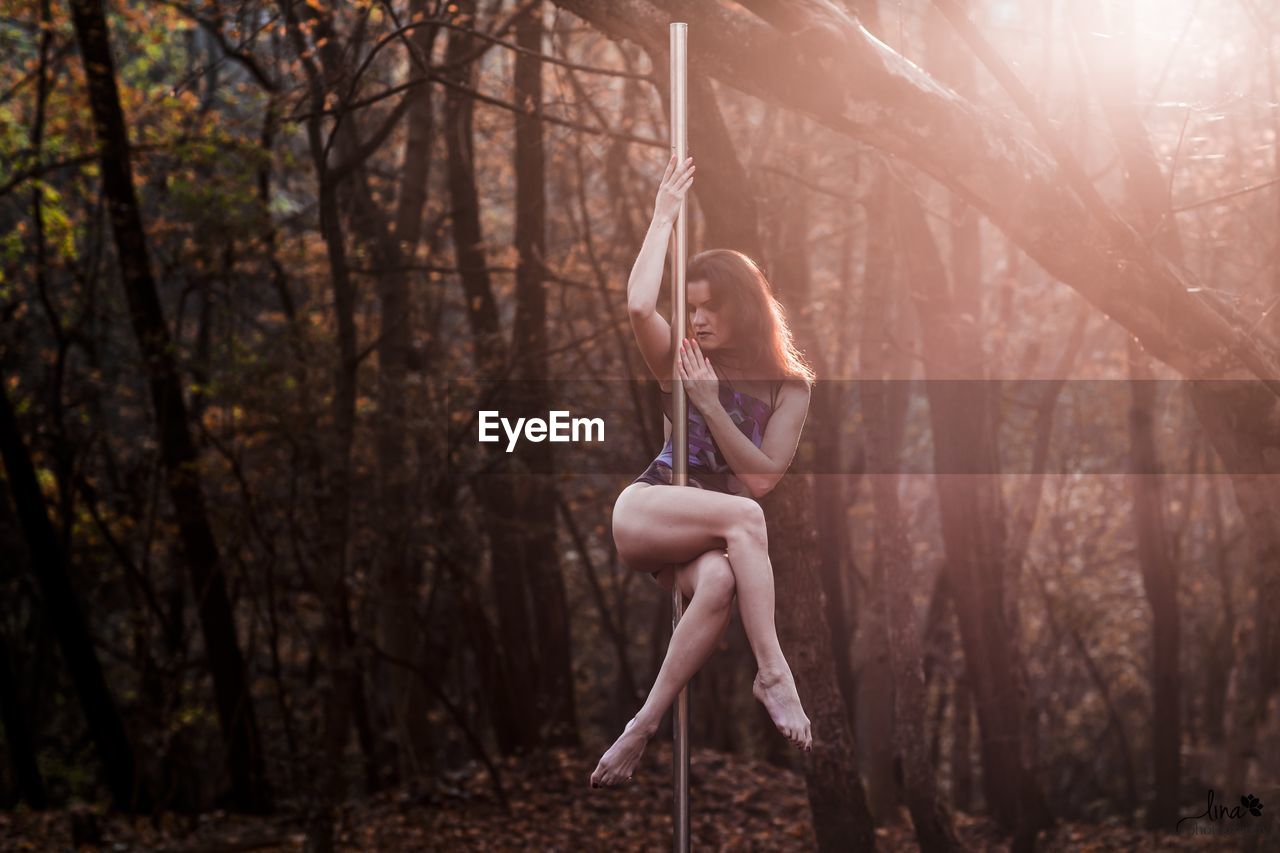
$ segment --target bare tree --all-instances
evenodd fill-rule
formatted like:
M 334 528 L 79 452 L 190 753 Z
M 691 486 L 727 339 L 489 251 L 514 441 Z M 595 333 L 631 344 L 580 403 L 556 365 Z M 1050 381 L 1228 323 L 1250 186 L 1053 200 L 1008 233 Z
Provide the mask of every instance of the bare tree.
M 148 378 L 166 484 L 179 525 L 181 549 L 195 594 L 236 803 L 243 809 L 257 811 L 270 807 L 255 713 L 216 543 L 206 511 L 181 381 L 174 360 L 170 336 L 150 267 L 146 237 L 134 189 L 128 134 L 117 88 L 105 13 L 101 0 L 76 0 L 71 9 L 88 87 L 100 157 L 103 191 L 108 203 L 122 281 L 134 332 Z

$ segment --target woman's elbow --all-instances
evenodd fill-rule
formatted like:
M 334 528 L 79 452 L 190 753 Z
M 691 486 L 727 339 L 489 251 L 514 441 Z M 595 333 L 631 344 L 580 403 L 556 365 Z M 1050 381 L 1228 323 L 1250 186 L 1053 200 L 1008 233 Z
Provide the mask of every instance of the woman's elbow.
M 752 479 L 748 484 L 748 488 L 754 498 L 758 499 L 763 497 L 773 490 L 782 477 L 771 475 L 761 475 Z

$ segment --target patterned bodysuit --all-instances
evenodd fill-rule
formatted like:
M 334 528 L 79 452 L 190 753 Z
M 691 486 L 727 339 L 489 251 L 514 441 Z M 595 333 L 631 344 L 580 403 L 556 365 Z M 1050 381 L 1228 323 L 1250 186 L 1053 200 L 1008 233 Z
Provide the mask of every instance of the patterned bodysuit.
M 700 488 L 750 497 L 749 492 L 733 474 L 714 438 L 701 412 L 690 401 L 688 409 L 689 484 Z M 749 394 L 736 390 L 725 380 L 721 380 L 718 389 L 719 399 L 732 420 L 757 448 L 761 446 L 766 427 L 776 403 L 781 383 L 775 383 L 769 403 Z M 672 441 L 668 439 L 661 453 L 635 481 L 659 485 L 672 485 Z M 667 418 L 672 420 L 672 396 L 670 392 L 662 392 L 662 405 Z

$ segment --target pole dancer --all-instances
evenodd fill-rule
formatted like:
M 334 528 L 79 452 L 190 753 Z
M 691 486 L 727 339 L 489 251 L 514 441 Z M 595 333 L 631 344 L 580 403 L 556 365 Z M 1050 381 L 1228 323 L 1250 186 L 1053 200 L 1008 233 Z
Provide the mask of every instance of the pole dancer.
M 790 467 L 807 413 L 814 374 L 797 349 L 783 311 L 760 267 L 746 255 L 730 248 L 701 251 L 685 267 L 674 258 L 673 285 L 686 278 L 685 300 L 673 304 L 673 326 L 656 310 L 667 246 L 677 221 L 677 252 L 682 239 L 684 202 L 696 168 L 681 149 L 671 155 L 657 193 L 653 218 L 627 283 L 629 315 L 639 350 L 661 387 L 664 410 L 672 424 L 671 437 L 644 473 L 621 492 L 614 505 L 612 528 L 619 559 L 630 569 L 649 573 L 674 596 L 673 631 L 666 656 L 645 703 L 600 760 L 590 779 L 594 788 L 627 782 L 665 713 L 709 655 L 728 624 L 735 598 L 758 668 L 752 689 L 781 733 L 800 749 L 812 750 L 811 724 L 801 705 L 791 671 L 779 644 L 774 621 L 775 594 L 764 513 L 756 500 L 771 490 Z M 683 96 L 673 99 L 673 148 L 683 148 Z M 679 447 L 687 429 L 687 488 L 678 488 Z M 686 418 L 676 410 L 685 394 L 691 404 Z M 680 615 L 681 594 L 690 597 L 689 607 Z

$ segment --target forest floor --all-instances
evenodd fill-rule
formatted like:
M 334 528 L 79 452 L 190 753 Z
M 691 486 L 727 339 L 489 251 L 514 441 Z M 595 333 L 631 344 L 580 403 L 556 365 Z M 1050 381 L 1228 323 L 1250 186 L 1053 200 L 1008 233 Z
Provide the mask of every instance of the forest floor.
M 651 745 L 628 787 L 593 791 L 588 780 L 598 757 L 583 750 L 558 750 L 504 762 L 498 767 L 509 809 L 499 806 L 490 774 L 480 765 L 417 785 L 395 789 L 343 804 L 339 828 L 341 848 L 355 850 L 623 851 L 669 849 L 671 842 L 671 744 Z M 100 813 L 87 809 L 34 813 L 24 810 L 0 813 L 0 851 L 54 850 L 161 851 L 302 851 L 305 832 L 300 818 L 206 814 L 197 818 L 165 814 L 156 819 Z M 812 850 L 815 844 L 803 777 L 775 766 L 707 750 L 695 750 L 691 759 L 692 847 L 701 850 L 766 851 Z M 1107 851 L 1242 850 L 1241 836 L 1156 835 L 1125 826 L 1064 823 L 1040 836 L 1039 851 Z M 1007 851 L 1010 847 L 988 819 L 956 813 L 956 831 L 971 851 Z M 909 825 L 877 828 L 878 850 L 893 853 L 918 849 Z M 1263 836 L 1259 850 L 1275 850 L 1280 838 Z

